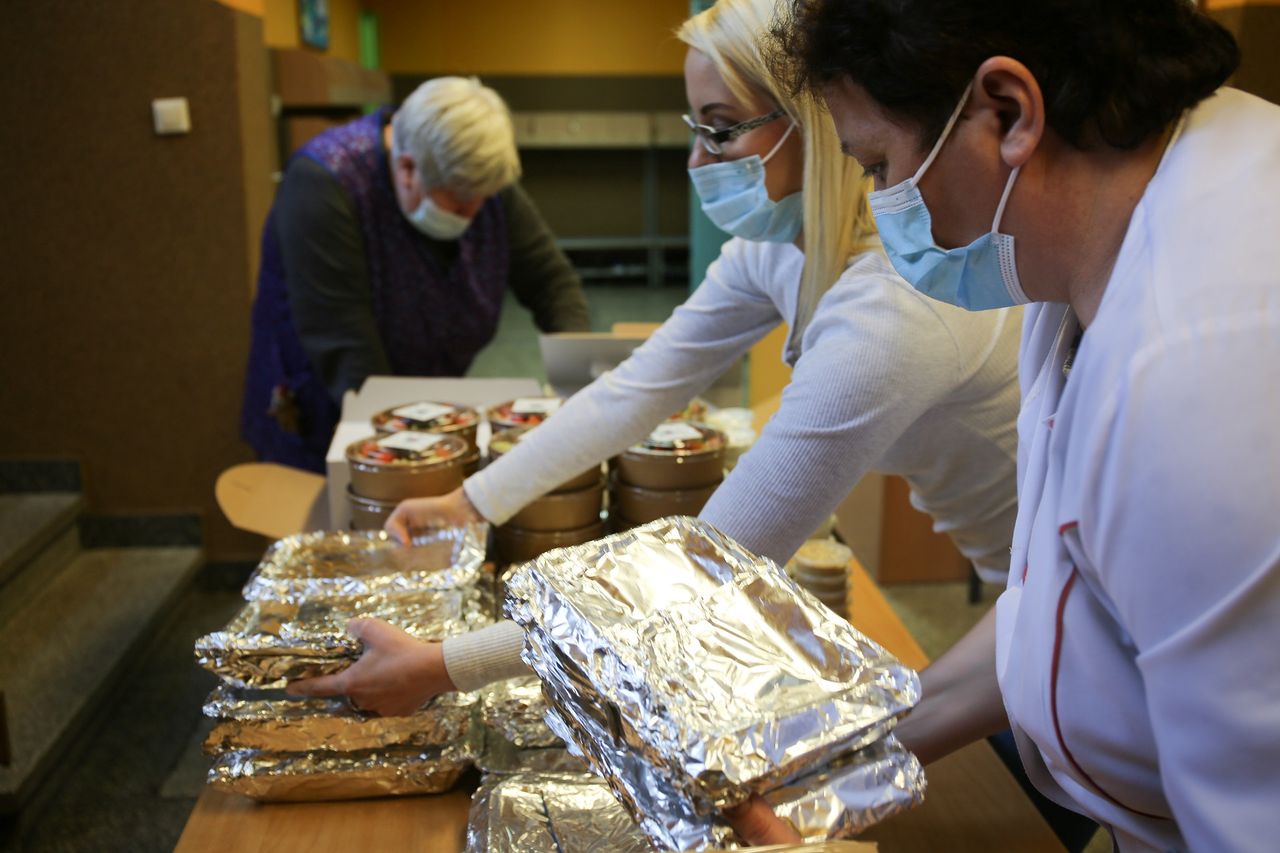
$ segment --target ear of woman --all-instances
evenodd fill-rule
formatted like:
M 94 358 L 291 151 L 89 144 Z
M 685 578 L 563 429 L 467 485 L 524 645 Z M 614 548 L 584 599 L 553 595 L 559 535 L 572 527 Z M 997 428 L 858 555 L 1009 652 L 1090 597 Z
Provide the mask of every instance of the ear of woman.
M 1011 168 L 1020 168 L 1027 163 L 1040 144 L 1045 132 L 1045 103 L 1039 84 L 1029 69 L 1017 60 L 1002 56 L 986 59 L 976 72 L 967 110 L 972 118 L 976 115 L 984 116 L 1000 134 L 999 151 L 1005 164 Z

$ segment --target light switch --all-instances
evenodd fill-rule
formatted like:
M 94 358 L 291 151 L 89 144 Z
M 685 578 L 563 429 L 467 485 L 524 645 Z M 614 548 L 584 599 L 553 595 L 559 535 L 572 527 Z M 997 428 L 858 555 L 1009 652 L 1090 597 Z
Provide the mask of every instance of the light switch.
M 191 132 L 191 124 L 188 100 L 184 97 L 153 99 L 152 108 L 155 132 L 159 135 L 185 134 Z

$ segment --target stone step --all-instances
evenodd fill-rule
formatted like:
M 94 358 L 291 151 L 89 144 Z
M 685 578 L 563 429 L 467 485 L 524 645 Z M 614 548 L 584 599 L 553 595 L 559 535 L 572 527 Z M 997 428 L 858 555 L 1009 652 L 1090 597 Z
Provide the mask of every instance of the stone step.
M 73 530 L 83 505 L 82 495 L 71 492 L 0 493 L 0 589 L 21 572 L 47 548 Z
M 5 693 L 12 764 L 0 768 L 0 814 L 16 812 L 46 774 L 134 656 L 170 614 L 177 599 L 190 584 L 204 559 L 198 547 L 94 549 L 82 552 L 25 603 L 0 631 L 0 688 Z

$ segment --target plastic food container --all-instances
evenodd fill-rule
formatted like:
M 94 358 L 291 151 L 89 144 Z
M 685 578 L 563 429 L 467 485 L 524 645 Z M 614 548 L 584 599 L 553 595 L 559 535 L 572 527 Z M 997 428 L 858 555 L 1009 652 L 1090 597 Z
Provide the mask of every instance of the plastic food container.
M 464 462 L 470 451 L 469 445 L 459 437 L 426 432 L 406 431 L 387 435 L 373 437 L 352 443 L 346 450 L 350 471 L 350 488 L 356 495 L 380 501 L 397 502 L 406 498 L 444 495 L 462 484 Z
M 697 516 L 719 485 L 718 481 L 709 485 L 692 489 L 674 490 L 647 489 L 622 482 L 616 482 L 613 494 L 617 513 L 633 525 L 643 524 L 665 517 L 678 515 Z
M 603 504 L 604 482 L 603 476 L 597 473 L 595 483 L 587 488 L 574 491 L 552 493 L 532 501 L 508 521 L 512 526 L 528 531 L 560 531 L 571 530 L 587 526 L 598 520 Z
M 501 403 L 488 409 L 487 417 L 495 433 L 501 430 L 516 428 L 530 428 L 538 425 L 548 418 L 561 406 L 563 399 L 557 396 L 546 397 L 519 398 Z
M 387 519 L 398 504 L 398 501 L 380 501 L 358 495 L 348 487 L 347 496 L 352 515 L 351 528 L 355 530 L 378 530 L 382 529 Z
M 480 420 L 480 413 L 474 408 L 432 401 L 422 401 L 403 405 L 377 413 L 370 420 L 377 433 L 386 434 L 408 431 L 424 431 L 441 433 L 461 438 L 472 447 L 476 447 L 476 434 Z
M 704 425 L 687 422 L 666 422 L 657 427 L 644 442 L 633 446 L 619 455 L 617 468 L 621 481 L 629 485 L 652 489 L 693 489 L 714 485 L 722 479 L 726 441 L 723 434 Z M 634 521 L 640 520 L 629 516 Z
M 516 563 L 531 560 L 552 549 L 583 544 L 606 535 L 606 521 L 598 520 L 592 524 L 572 530 L 562 531 L 530 531 L 507 525 L 497 527 L 494 531 L 496 545 L 501 561 L 509 563 Z
M 470 451 L 462 460 L 463 478 L 469 477 L 477 472 L 480 466 L 481 456 L 478 446 L 472 443 Z
M 670 421 L 689 421 L 701 423 L 706 421 L 709 411 L 707 402 L 696 397 L 682 410 L 672 415 L 667 419 Z
M 496 433 L 491 439 L 489 445 L 490 460 L 495 460 L 509 451 L 529 432 L 529 428 L 515 428 Z M 581 490 L 592 486 L 600 479 L 600 466 L 596 465 L 571 478 L 552 490 L 551 494 Z

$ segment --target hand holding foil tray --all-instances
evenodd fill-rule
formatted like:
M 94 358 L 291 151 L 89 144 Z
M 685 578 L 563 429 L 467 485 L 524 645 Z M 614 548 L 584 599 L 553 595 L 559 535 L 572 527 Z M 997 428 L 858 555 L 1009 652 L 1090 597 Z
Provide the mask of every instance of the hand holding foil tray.
M 325 599 L 296 603 L 268 600 L 250 601 L 225 629 L 199 638 L 194 647 L 197 662 L 235 687 L 281 688 L 291 680 L 335 673 L 347 668 L 361 655 L 362 645 L 344 631 L 347 622 L 354 617 L 381 618 L 422 640 L 437 640 L 485 625 L 490 618 L 483 612 L 480 593 L 470 588 L 452 590 L 405 592 Z
M 383 531 L 315 532 L 286 537 L 272 545 L 242 591 L 247 600 L 273 600 L 296 603 L 336 596 L 345 597 L 452 589 L 475 586 L 484 560 L 488 525 L 478 524 L 465 527 L 432 529 L 415 536 L 412 547 L 405 548 Z
M 487 776 L 473 798 L 467 828 L 467 853 L 569 853 L 603 851 L 611 853 L 650 853 L 655 849 L 599 777 L 583 773 L 551 773 L 523 772 L 504 776 Z M 846 845 L 782 845 L 754 850 L 831 851 L 875 851 L 875 844 L 850 843 Z M 781 814 L 788 814 L 785 808 L 774 805 Z
M 706 524 L 690 518 L 671 518 L 587 544 L 550 552 L 520 568 L 508 582 L 507 610 L 527 631 L 524 658 L 539 674 L 552 708 L 547 720 L 553 731 L 571 741 L 609 782 L 656 846 L 674 849 L 700 848 L 717 843 L 713 826 L 719 809 L 831 767 L 884 737 L 919 698 L 919 680 L 914 673 L 794 584 L 771 562 L 754 556 Z M 904 808 L 921 798 L 924 780 L 917 761 L 894 743 L 887 757 L 893 809 Z M 844 832 L 886 813 L 882 810 L 822 831 Z

